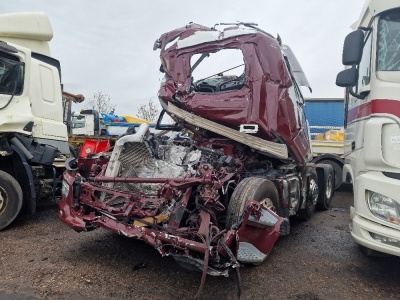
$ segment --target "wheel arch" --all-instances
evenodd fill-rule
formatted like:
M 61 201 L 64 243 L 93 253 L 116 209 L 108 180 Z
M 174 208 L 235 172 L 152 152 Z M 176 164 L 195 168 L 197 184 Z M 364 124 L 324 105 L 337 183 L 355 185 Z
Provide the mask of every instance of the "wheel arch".
M 329 154 L 325 154 L 318 156 L 314 158 L 313 158 L 312 162 L 315 163 L 319 163 L 319 161 L 324 160 L 329 160 L 337 163 L 343 167 L 344 163 L 344 160 L 340 157 L 335 155 Z
M 23 192 L 23 209 L 30 213 L 34 214 L 36 211 L 36 194 L 34 182 L 35 182 L 31 167 L 22 152 L 16 147 L 12 145 L 13 154 L 11 156 L 1 157 L 0 155 L 0 170 L 4 171 L 14 177 L 18 182 Z

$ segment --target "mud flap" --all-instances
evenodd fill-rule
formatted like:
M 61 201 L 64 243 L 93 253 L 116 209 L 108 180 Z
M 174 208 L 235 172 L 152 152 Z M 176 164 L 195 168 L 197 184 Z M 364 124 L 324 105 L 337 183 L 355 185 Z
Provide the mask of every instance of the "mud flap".
M 237 238 L 237 259 L 239 262 L 257 265 L 262 263 L 267 258 L 279 236 L 279 229 L 282 222 L 282 218 L 261 204 L 250 199 L 246 204 L 247 207 L 244 213 L 241 225 L 236 234 Z

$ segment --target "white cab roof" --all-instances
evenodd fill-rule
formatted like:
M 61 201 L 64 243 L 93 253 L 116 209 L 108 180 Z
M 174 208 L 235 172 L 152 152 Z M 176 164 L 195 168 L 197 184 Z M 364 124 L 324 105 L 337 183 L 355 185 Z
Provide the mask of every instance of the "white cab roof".
M 365 3 L 360 15 L 359 19 L 351 26 L 353 30 L 354 30 L 361 26 L 366 27 L 368 27 L 371 20 L 377 15 L 385 11 L 396 8 L 400 8 L 400 1 L 398 0 L 366 0 L 366 3 Z
M 50 52 L 48 42 L 53 38 L 53 31 L 48 17 L 44 13 L 38 12 L 26 12 L 22 13 L 0 14 L 0 40 L 13 43 L 30 49 L 35 52 L 50 56 Z

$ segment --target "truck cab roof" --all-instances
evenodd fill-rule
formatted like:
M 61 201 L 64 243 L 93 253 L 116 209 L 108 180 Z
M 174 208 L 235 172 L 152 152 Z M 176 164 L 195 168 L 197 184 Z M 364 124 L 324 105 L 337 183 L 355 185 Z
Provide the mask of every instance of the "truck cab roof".
M 50 49 L 48 43 L 53 37 L 53 31 L 49 19 L 46 14 L 39 12 L 24 12 L 20 13 L 0 14 L 0 40 L 23 46 L 30 49 L 35 52 L 48 56 L 50 56 Z
M 389 10 L 396 8 L 398 8 L 399 4 L 399 2 L 395 0 L 384 0 L 386 1 L 378 0 L 368 0 L 364 5 L 359 18 L 351 27 L 354 30 L 361 26 L 365 27 L 369 26 L 372 19 L 377 15 L 378 15 L 383 12 Z

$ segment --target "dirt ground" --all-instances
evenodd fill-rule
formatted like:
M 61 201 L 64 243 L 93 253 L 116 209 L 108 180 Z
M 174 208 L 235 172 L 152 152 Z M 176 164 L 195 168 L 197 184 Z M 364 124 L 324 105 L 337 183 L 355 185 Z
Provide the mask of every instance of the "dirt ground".
M 101 229 L 86 233 L 77 233 L 60 222 L 57 218 L 57 204 L 41 204 L 36 215 L 32 217 L 21 216 L 7 229 L 0 233 L 0 299 L 30 300 L 38 299 L 192 299 L 196 293 L 200 282 L 201 274 L 187 271 L 178 266 L 171 257 L 161 257 L 156 250 L 142 242 L 116 235 Z M 352 202 L 352 192 L 341 190 L 335 194 L 330 210 L 316 213 L 313 219 L 307 222 L 293 224 L 291 235 L 279 239 L 268 259 L 260 266 L 241 268 L 243 299 L 288 299 L 293 300 L 314 299 L 399 299 L 400 291 L 400 257 L 368 258 L 361 253 L 351 237 L 348 229 L 349 207 Z M 207 277 L 202 299 L 237 299 L 237 287 L 234 273 L 229 278 Z M 146 264 L 144 268 L 135 268 L 142 263 Z

